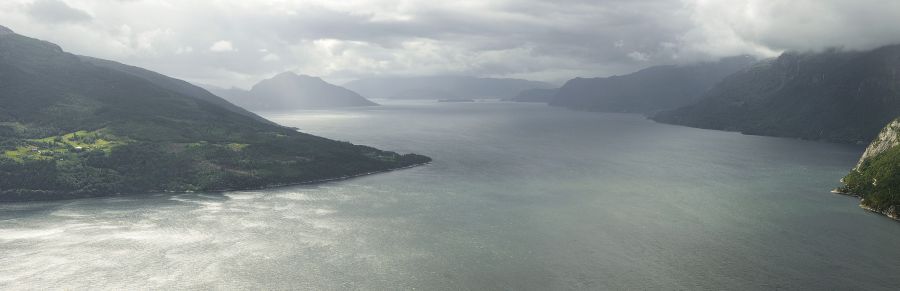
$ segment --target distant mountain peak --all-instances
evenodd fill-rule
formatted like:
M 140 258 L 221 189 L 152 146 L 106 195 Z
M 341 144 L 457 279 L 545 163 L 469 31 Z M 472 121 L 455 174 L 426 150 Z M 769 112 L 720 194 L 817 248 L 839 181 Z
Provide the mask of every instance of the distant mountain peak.
M 74 55 L 51 43 L 9 32 L 5 27 L 0 38 L 0 121 L 7 124 L 0 124 L 0 160 L 0 201 L 44 200 L 66 198 L 80 198 L 118 193 L 141 193 L 201 191 L 228 189 L 253 189 L 374 173 L 429 162 L 427 157 L 394 153 L 313 136 L 269 122 L 189 83 L 147 70 L 110 61 Z M 135 160 L 145 164 L 134 166 Z M 46 138 L 55 142 L 42 142 Z
M 4 26 L 0 25 L 0 35 L 14 34 L 16 33 L 12 30 Z
M 317 80 L 323 80 L 319 77 L 318 77 L 302 74 L 298 74 L 292 71 L 286 71 L 276 75 L 272 78 L 270 79 L 296 79 Z
M 273 78 L 280 78 L 295 77 L 299 76 L 299 75 L 292 71 L 286 71 L 275 75 Z
M 360 106 L 370 106 L 377 105 L 356 93 L 345 88 L 331 84 L 318 77 L 300 74 L 290 71 L 285 71 L 270 78 L 262 80 L 251 87 L 249 91 L 238 89 L 209 88 L 216 94 L 242 107 L 254 110 L 281 110 Z

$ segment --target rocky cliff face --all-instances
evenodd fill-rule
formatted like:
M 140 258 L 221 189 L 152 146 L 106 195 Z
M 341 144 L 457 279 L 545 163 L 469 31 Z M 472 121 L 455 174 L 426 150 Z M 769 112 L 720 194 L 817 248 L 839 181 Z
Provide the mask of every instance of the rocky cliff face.
M 892 219 L 896 220 L 900 220 L 900 215 L 898 215 L 897 206 L 895 205 L 888 206 L 886 209 L 882 209 L 880 210 L 866 205 L 865 199 L 861 199 L 860 207 L 866 210 L 884 215 Z
M 878 135 L 867 148 L 857 164 L 841 181 L 843 185 L 834 192 L 860 197 L 860 207 L 873 212 L 879 213 L 896 220 L 900 220 L 898 213 L 900 206 L 900 170 L 900 117 L 892 121 L 880 131 Z
M 858 171 L 862 165 L 864 161 L 883 153 L 890 149 L 900 145 L 900 119 L 895 119 L 886 126 L 872 142 L 868 146 L 857 164 L 854 168 L 854 171 Z

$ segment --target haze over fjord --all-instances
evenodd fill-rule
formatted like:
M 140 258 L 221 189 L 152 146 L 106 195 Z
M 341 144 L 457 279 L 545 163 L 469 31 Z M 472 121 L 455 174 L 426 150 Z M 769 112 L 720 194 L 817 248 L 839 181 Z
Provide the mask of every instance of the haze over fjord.
M 760 58 L 773 57 L 786 50 L 818 50 L 828 47 L 867 49 L 900 42 L 900 26 L 878 25 L 900 17 L 900 3 L 872 1 L 689 1 L 664 0 L 638 1 L 455 1 L 446 3 L 381 1 L 218 1 L 214 2 L 174 1 L 12 0 L 0 2 L 0 16 L 5 25 L 18 32 L 57 43 L 73 52 L 123 62 L 196 83 L 245 88 L 287 70 L 320 77 L 338 85 L 357 79 L 394 76 L 463 75 L 483 77 L 521 78 L 560 84 L 574 77 L 600 77 L 629 73 L 652 65 L 689 63 L 745 54 Z

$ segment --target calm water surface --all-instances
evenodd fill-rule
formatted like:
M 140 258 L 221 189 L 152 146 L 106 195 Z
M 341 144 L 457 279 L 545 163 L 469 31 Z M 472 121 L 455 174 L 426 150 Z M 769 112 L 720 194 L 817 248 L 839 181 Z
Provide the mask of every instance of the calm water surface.
M 656 124 L 634 115 L 583 113 L 537 105 L 481 102 L 457 103 L 393 103 L 376 108 L 267 114 L 270 119 L 318 135 L 399 151 L 429 155 L 436 161 L 427 166 L 325 184 L 219 194 L 156 195 L 0 205 L 0 289 L 183 289 L 268 289 L 481 290 L 504 289 L 895 289 L 900 278 L 900 224 L 859 209 L 855 199 L 828 193 L 861 154 L 861 147 L 752 136 Z

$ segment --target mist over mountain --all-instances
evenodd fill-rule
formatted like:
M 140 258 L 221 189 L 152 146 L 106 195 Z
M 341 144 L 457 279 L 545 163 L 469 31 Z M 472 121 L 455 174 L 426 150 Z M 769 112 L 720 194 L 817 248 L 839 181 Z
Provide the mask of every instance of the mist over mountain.
M 363 79 L 348 82 L 344 86 L 370 98 L 391 99 L 441 99 L 464 98 L 510 98 L 524 90 L 538 88 L 554 88 L 552 84 L 542 82 L 517 79 L 483 78 L 464 76 L 430 76 L 426 77 L 386 77 Z
M 656 121 L 702 128 L 737 131 L 748 134 L 778 136 L 851 143 L 867 143 L 890 121 L 900 115 L 900 82 L 897 72 L 900 67 L 900 45 L 893 45 L 867 51 L 850 51 L 832 50 L 816 53 L 787 52 L 778 57 L 764 61 L 726 78 L 695 103 L 684 107 L 660 113 L 652 118 Z
M 463 98 L 464 95 L 458 93 L 453 91 L 445 90 L 441 89 L 419 88 L 397 92 L 388 99 L 426 99 L 431 100 L 452 99 L 456 99 Z
M 342 87 L 328 83 L 320 78 L 304 75 L 299 75 L 292 72 L 284 72 L 271 78 L 260 81 L 248 91 L 235 88 L 225 89 L 209 86 L 210 91 L 241 107 L 251 110 L 262 110 L 267 111 L 278 110 L 315 109 L 360 106 L 373 106 L 377 104 L 352 91 Z
M 547 89 L 543 89 L 540 88 L 536 89 L 530 89 L 522 91 L 515 96 L 507 100 L 511 101 L 522 102 L 526 102 L 549 103 L 554 98 L 559 91 L 559 88 Z
M 757 59 L 747 56 L 739 56 L 722 59 L 716 62 L 708 62 L 689 65 L 671 65 L 650 67 L 630 74 L 603 78 L 574 78 L 561 87 L 549 104 L 553 106 L 557 106 L 589 111 L 645 113 L 674 108 L 692 103 L 699 99 L 705 91 L 727 76 L 752 64 Z
M 189 83 L 185 81 L 169 77 L 152 71 L 137 67 L 123 64 L 117 62 L 84 56 L 78 56 L 84 61 L 100 67 L 104 67 L 132 75 L 143 79 L 156 85 L 178 93 L 187 96 L 210 102 L 234 112 L 250 117 L 258 121 L 269 123 L 271 122 L 243 108 L 237 106 L 202 88 Z
M 55 44 L 19 35 L 0 27 L 0 141 L 0 201 L 52 199 L 160 191 L 189 191 L 254 188 L 337 178 L 398 168 L 429 161 L 427 157 L 393 153 L 309 135 L 264 120 L 190 84 L 145 70 L 108 61 L 78 56 L 65 52 Z
M 0 0 L 0 252 L 0 290 L 900 290 L 900 34 L 900 0 L 192 0 Z

